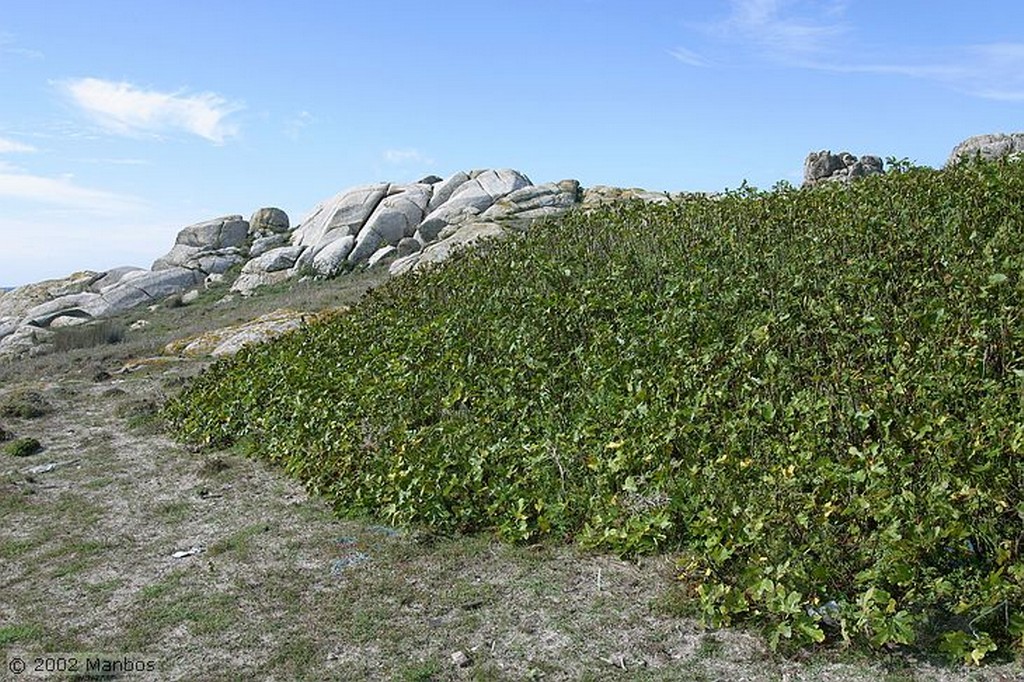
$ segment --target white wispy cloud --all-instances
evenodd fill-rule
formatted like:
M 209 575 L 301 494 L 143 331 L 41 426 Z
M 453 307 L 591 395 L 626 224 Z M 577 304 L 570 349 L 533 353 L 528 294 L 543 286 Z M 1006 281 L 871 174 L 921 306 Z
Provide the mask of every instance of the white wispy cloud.
M 41 59 L 45 56 L 41 51 L 23 47 L 17 44 L 16 38 L 13 34 L 6 32 L 0 32 L 0 55 L 10 55 L 26 59 Z
M 842 19 L 847 2 L 839 0 L 828 2 L 805 2 L 794 0 L 732 0 L 730 13 L 724 20 L 704 25 L 707 31 L 719 37 L 738 39 L 749 45 L 755 46 L 771 57 L 785 60 L 806 58 L 826 50 L 838 39 L 848 32 L 851 27 Z
M 677 47 L 668 51 L 669 54 L 677 60 L 689 66 L 698 67 L 705 67 L 710 66 L 710 62 L 697 52 L 683 47 Z
M 144 206 L 142 200 L 126 195 L 86 187 L 76 184 L 71 176 L 49 177 L 13 171 L 11 167 L 0 167 L 0 196 L 23 201 L 102 214 L 122 213 L 136 210 Z
M 158 135 L 174 131 L 182 131 L 196 135 L 217 144 L 223 144 L 226 139 L 238 134 L 238 126 L 226 119 L 232 114 L 242 109 L 242 105 L 234 103 L 215 93 L 202 93 L 189 95 L 182 91 L 166 92 L 142 88 L 127 82 L 117 82 L 94 78 L 84 78 L 64 82 L 60 85 L 78 107 L 110 131 L 125 135 Z
M 0 153 L 32 153 L 38 150 L 34 147 L 27 144 L 5 138 L 0 138 Z
M 286 135 L 289 139 L 296 140 L 298 139 L 303 129 L 313 124 L 316 120 L 314 116 L 306 110 L 302 110 L 297 113 L 286 121 L 284 129 Z
M 428 157 L 418 150 L 413 148 L 407 148 L 403 149 L 389 149 L 384 151 L 382 155 L 385 162 L 395 165 L 409 165 L 413 164 L 428 165 L 432 165 L 434 160 Z
M 1005 101 L 1024 101 L 1024 44 L 1009 44 L 1002 43 L 946 49 L 945 54 L 914 60 L 881 62 L 849 63 L 825 60 L 803 66 L 817 70 L 841 73 L 859 73 L 898 76 L 934 82 L 967 95 L 987 99 Z
M 152 161 L 146 159 L 132 158 L 116 158 L 94 157 L 86 157 L 84 158 L 78 158 L 74 159 L 75 162 L 101 165 L 124 166 L 135 166 L 152 165 Z
M 911 45 L 901 45 L 897 54 L 884 46 L 854 45 L 851 39 L 856 29 L 847 19 L 848 0 L 838 0 L 811 2 L 804 0 L 731 0 L 729 13 L 722 20 L 691 25 L 707 36 L 733 47 L 736 55 L 765 59 L 793 68 L 839 73 L 859 73 L 903 77 L 930 81 L 970 96 L 1003 101 L 1024 101 L 1024 43 L 1008 42 L 947 47 L 940 50 L 915 48 Z M 679 61 L 692 65 L 711 65 L 701 61 L 699 53 L 680 48 L 669 53 Z

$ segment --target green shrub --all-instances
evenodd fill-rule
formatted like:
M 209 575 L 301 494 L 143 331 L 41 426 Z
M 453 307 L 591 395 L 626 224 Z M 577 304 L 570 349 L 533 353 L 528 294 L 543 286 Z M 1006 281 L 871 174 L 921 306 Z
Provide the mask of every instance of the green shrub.
M 20 457 L 29 456 L 38 452 L 43 448 L 37 439 L 30 437 L 22 437 L 9 442 L 3 447 L 4 453 L 11 456 Z
M 52 407 L 47 399 L 38 391 L 30 389 L 18 389 L 7 394 L 0 398 L 0 416 L 27 419 L 39 417 L 51 411 Z
M 915 645 L 969 661 L 1024 651 L 1024 206 L 1024 164 L 964 163 L 943 172 L 911 167 L 846 186 L 758 191 L 746 187 L 717 198 L 694 196 L 663 206 L 627 203 L 547 222 L 483 252 L 464 252 L 447 266 L 390 280 L 346 315 L 219 361 L 168 404 L 164 414 L 183 439 L 213 447 L 243 442 L 332 500 L 341 514 L 377 514 L 391 524 L 420 524 L 446 531 L 493 530 L 510 541 L 529 541 L 550 534 L 626 554 L 670 550 L 680 555 L 680 583 L 713 626 L 752 620 L 766 629 L 773 644 L 844 640 L 872 646 Z

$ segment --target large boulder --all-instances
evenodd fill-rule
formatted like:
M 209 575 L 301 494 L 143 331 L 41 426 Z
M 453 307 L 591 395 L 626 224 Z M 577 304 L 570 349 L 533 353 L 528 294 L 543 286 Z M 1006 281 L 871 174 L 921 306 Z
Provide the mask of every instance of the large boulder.
M 532 185 L 531 181 L 524 175 L 509 169 L 483 171 L 477 174 L 470 173 L 470 179 L 462 183 L 452 192 L 450 197 L 427 215 L 419 226 L 417 236 L 420 242 L 426 244 L 436 240 L 441 231 L 447 226 L 471 221 L 501 198 L 519 189 Z
M 91 289 L 100 293 L 109 287 L 114 286 L 130 273 L 143 272 L 143 269 L 135 266 L 119 266 L 108 271 L 92 285 Z
M 292 244 L 312 247 L 321 247 L 337 238 L 358 234 L 367 220 L 387 194 L 390 187 L 390 183 L 377 183 L 357 187 L 344 191 L 315 207 L 308 217 L 295 230 L 292 237 Z M 331 233 L 336 234 L 325 240 L 325 236 Z
M 514 191 L 499 199 L 481 214 L 481 219 L 486 220 L 501 221 L 506 220 L 529 221 L 560 214 L 570 209 L 578 202 L 580 186 L 578 181 L 572 179 L 559 182 L 528 186 Z
M 593 210 L 603 206 L 619 202 L 640 201 L 651 203 L 668 203 L 673 199 L 674 195 L 664 192 L 658 192 L 636 188 L 625 188 L 602 185 L 597 185 L 583 189 L 581 205 L 584 210 Z
M 224 355 L 233 355 L 244 346 L 259 343 L 263 343 L 318 319 L 322 319 L 344 313 L 348 308 L 343 306 L 316 313 L 309 313 L 285 309 L 279 309 L 261 316 L 248 322 L 211 331 L 172 342 L 165 347 L 164 352 L 168 354 L 194 357 L 209 355 L 216 357 Z
M 433 264 L 439 264 L 449 259 L 457 250 L 471 246 L 482 240 L 499 238 L 506 234 L 505 230 L 495 222 L 478 222 L 464 225 L 447 238 L 436 242 L 411 255 L 396 259 L 389 265 L 389 274 L 397 275 Z
M 25 312 L 23 323 L 41 327 L 49 326 L 53 320 L 62 317 L 82 317 L 87 318 L 95 316 L 95 313 L 104 308 L 102 295 L 94 292 L 82 292 L 74 294 L 68 294 L 37 305 Z
M 326 277 L 333 277 L 341 272 L 347 262 L 347 258 L 356 243 L 356 236 L 348 235 L 330 243 L 316 253 L 311 262 L 311 267 L 318 275 Z
M 245 245 L 249 234 L 249 223 L 239 215 L 231 215 L 187 226 L 178 233 L 175 244 L 170 251 L 153 263 L 152 270 L 156 271 L 181 267 L 201 271 L 205 274 L 224 272 L 233 265 L 244 260 Z
M 232 284 L 231 290 L 248 296 L 258 287 L 277 283 L 290 278 L 295 274 L 294 267 L 300 256 L 309 249 L 303 246 L 286 246 L 270 250 L 262 255 L 245 263 L 238 277 Z
M 198 271 L 186 268 L 177 267 L 161 270 L 132 272 L 123 277 L 115 286 L 107 288 L 101 295 L 100 300 L 90 302 L 90 311 L 94 317 L 108 316 L 123 312 L 140 305 L 156 303 L 174 294 L 180 294 L 202 283 L 205 276 Z
M 257 238 L 273 234 L 281 234 L 289 232 L 290 226 L 290 222 L 286 213 L 282 209 L 271 207 L 265 207 L 255 211 L 250 218 L 249 223 L 249 233 Z
M 7 317 L 23 317 L 29 309 L 58 297 L 90 290 L 97 282 L 102 280 L 104 273 L 91 271 L 76 272 L 64 278 L 52 279 L 26 285 L 5 292 L 0 298 L 0 318 Z
M 970 137 L 955 146 L 947 161 L 947 165 L 954 164 L 962 160 L 977 157 L 988 160 L 998 159 L 1004 157 L 1015 158 L 1024 154 L 1024 133 L 1012 133 L 1010 134 L 987 134 Z
M 394 246 L 403 238 L 413 236 L 422 219 L 431 196 L 431 187 L 427 185 L 409 185 L 383 199 L 357 235 L 355 246 L 347 257 L 349 263 L 358 263 L 366 260 L 383 245 Z
M 835 154 L 828 150 L 823 150 L 818 152 L 811 152 L 805 160 L 804 169 L 804 186 L 811 186 L 824 182 L 848 182 L 854 179 L 871 175 L 884 173 L 884 165 L 881 157 L 866 155 L 859 158 L 848 152 L 843 152 Z
M 432 212 L 449 200 L 454 192 L 465 183 L 470 180 L 470 174 L 461 171 L 446 179 L 435 183 L 431 186 L 433 190 L 431 199 L 426 210 L 428 214 Z
M 290 241 L 288 234 L 272 234 L 255 239 L 250 248 L 249 253 L 249 258 L 252 259 L 262 255 L 267 252 L 273 249 L 288 245 Z
M 257 270 L 264 272 L 274 272 L 291 268 L 295 263 L 298 258 L 305 249 L 303 246 L 285 246 L 270 250 L 257 258 L 248 262 L 244 269 Z

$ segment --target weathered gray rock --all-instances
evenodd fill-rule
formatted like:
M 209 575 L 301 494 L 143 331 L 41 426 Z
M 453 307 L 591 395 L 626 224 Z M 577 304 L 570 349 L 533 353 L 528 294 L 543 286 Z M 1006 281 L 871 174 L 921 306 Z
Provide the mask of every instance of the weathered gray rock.
M 49 326 L 54 319 L 65 316 L 90 318 L 105 308 L 102 295 L 94 292 L 80 292 L 59 297 L 38 305 L 26 311 L 23 320 L 23 324 L 29 324 L 39 327 Z
M 379 204 L 387 194 L 390 187 L 390 183 L 378 183 L 353 188 L 343 192 L 317 206 L 293 233 L 292 244 L 313 247 L 325 245 L 335 239 L 350 235 L 356 235 Z M 338 233 L 325 241 L 325 236 L 334 232 Z
M 392 245 L 388 245 L 383 247 L 371 255 L 367 260 L 367 266 L 372 267 L 376 266 L 381 261 L 389 257 L 394 255 L 397 250 L 397 247 Z
M 1 339 L 15 332 L 21 325 L 21 317 L 4 317 L 0 319 L 0 339 Z
M 244 244 L 248 235 L 248 223 L 239 215 L 230 215 L 202 222 L 183 228 L 179 233 L 176 239 L 176 244 L 199 247 L 208 250 L 217 250 L 232 247 L 239 247 Z
M 265 272 L 256 270 L 246 271 L 243 266 L 243 270 L 232 284 L 230 291 L 246 296 L 251 294 L 260 287 L 273 285 L 288 280 L 294 275 L 290 270 L 281 270 L 273 272 Z
M 412 237 L 406 237 L 398 242 L 396 249 L 396 256 L 401 258 L 418 252 L 423 248 L 419 241 Z
M 201 254 L 187 261 L 186 267 L 199 271 L 204 275 L 215 274 L 223 274 L 237 264 L 243 263 L 247 260 L 244 255 L 235 249 L 228 249 L 211 253 Z
M 249 223 L 249 233 L 254 236 L 259 237 L 274 234 L 281 234 L 289 232 L 290 228 L 290 222 L 286 213 L 282 209 L 271 207 L 257 209 L 250 218 Z
M 103 274 L 91 271 L 84 271 L 75 273 L 64 278 L 46 280 L 22 286 L 6 292 L 0 298 L 0 317 L 23 317 L 29 309 L 59 296 L 85 291 L 94 285 Z
M 978 157 L 988 160 L 992 160 L 1007 157 L 1014 158 L 1024 154 L 1024 133 L 1012 133 L 1010 134 L 987 134 L 970 137 L 955 146 L 948 160 L 947 165 L 954 164 L 964 159 Z
M 242 270 L 259 271 L 270 273 L 291 268 L 295 263 L 301 253 L 305 250 L 305 246 L 287 246 L 273 249 L 255 259 L 248 261 Z
M 101 294 L 101 299 L 90 303 L 90 311 L 94 317 L 103 317 L 123 312 L 140 305 L 154 303 L 171 295 L 180 294 L 189 289 L 200 284 L 204 278 L 203 274 L 194 270 L 179 267 L 169 269 L 128 274 L 115 286 L 108 289 Z
M 232 284 L 231 291 L 239 292 L 247 296 L 258 287 L 276 283 L 286 280 L 295 274 L 292 269 L 299 257 L 308 249 L 303 246 L 286 246 L 271 250 L 257 258 L 247 261 L 237 279 Z
M 52 320 L 49 324 L 49 329 L 56 329 L 64 327 L 78 326 L 90 321 L 93 317 L 86 315 L 81 316 L 69 315 L 63 315 Z
M 396 275 L 433 264 L 438 264 L 448 260 L 455 251 L 473 245 L 482 240 L 502 237 L 505 233 L 501 226 L 492 222 L 465 224 L 448 238 L 429 245 L 419 252 L 393 261 L 389 267 L 390 275 Z
M 91 289 L 98 292 L 101 292 L 108 287 L 115 285 L 126 275 L 133 272 L 142 272 L 144 269 L 134 266 L 121 266 L 108 271 L 98 280 L 91 286 Z
M 239 214 L 206 221 L 185 227 L 178 233 L 175 244 L 169 252 L 154 262 L 152 267 L 154 271 L 180 267 L 201 270 L 206 274 L 213 272 L 222 272 L 234 264 L 241 261 L 249 231 L 249 224 Z M 207 267 L 222 268 L 224 270 L 206 270 Z
M 50 345 L 55 333 L 47 329 L 40 328 L 33 325 L 21 325 L 12 333 L 0 339 L 0 356 L 11 356 L 16 357 L 31 354 L 40 354 L 53 349 Z
M 449 199 L 430 212 L 423 220 L 418 229 L 418 239 L 423 243 L 433 242 L 446 226 L 470 221 L 487 209 L 499 199 L 521 188 L 532 184 L 527 177 L 513 170 L 503 169 L 483 171 L 459 185 L 453 192 Z
M 668 193 L 651 191 L 638 188 L 624 188 L 601 185 L 586 188 L 583 192 L 583 198 L 581 205 L 584 210 L 589 210 L 609 204 L 625 201 L 643 201 L 651 203 L 666 203 L 672 201 L 677 196 Z
M 357 238 L 351 234 L 330 243 L 316 253 L 311 262 L 311 267 L 318 275 L 326 277 L 333 277 L 343 270 L 347 258 L 355 244 Z
M 805 160 L 804 169 L 804 186 L 811 186 L 824 182 L 847 182 L 857 178 L 883 173 L 884 165 L 880 157 L 868 155 L 858 158 L 848 152 L 833 154 L 828 149 L 817 152 L 811 152 Z
M 426 185 L 411 185 L 400 190 L 383 199 L 357 235 L 355 246 L 346 259 L 351 263 L 356 263 L 366 260 L 384 244 L 394 246 L 405 237 L 410 237 L 414 234 L 422 219 L 431 196 L 431 187 Z
M 459 172 L 442 181 L 433 184 L 433 194 L 426 210 L 428 214 L 433 211 L 449 200 L 454 192 L 471 178 L 464 172 Z
M 480 215 L 481 219 L 494 221 L 509 220 L 532 220 L 560 214 L 570 209 L 578 202 L 579 182 L 571 179 L 558 182 L 525 187 L 510 193 L 497 201 Z
M 271 250 L 289 244 L 289 236 L 286 234 L 272 234 L 254 240 L 250 248 L 249 255 L 250 259 L 258 257 Z

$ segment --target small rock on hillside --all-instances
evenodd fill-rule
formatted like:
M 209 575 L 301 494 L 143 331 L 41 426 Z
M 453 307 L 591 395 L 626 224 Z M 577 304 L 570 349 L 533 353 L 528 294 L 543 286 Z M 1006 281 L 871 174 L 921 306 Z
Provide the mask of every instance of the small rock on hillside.
M 827 150 L 812 152 L 806 158 L 804 168 L 804 186 L 811 186 L 824 182 L 848 182 L 857 178 L 883 173 L 884 165 L 881 157 L 870 155 L 863 156 L 859 158 L 848 152 L 842 152 L 836 155 Z

